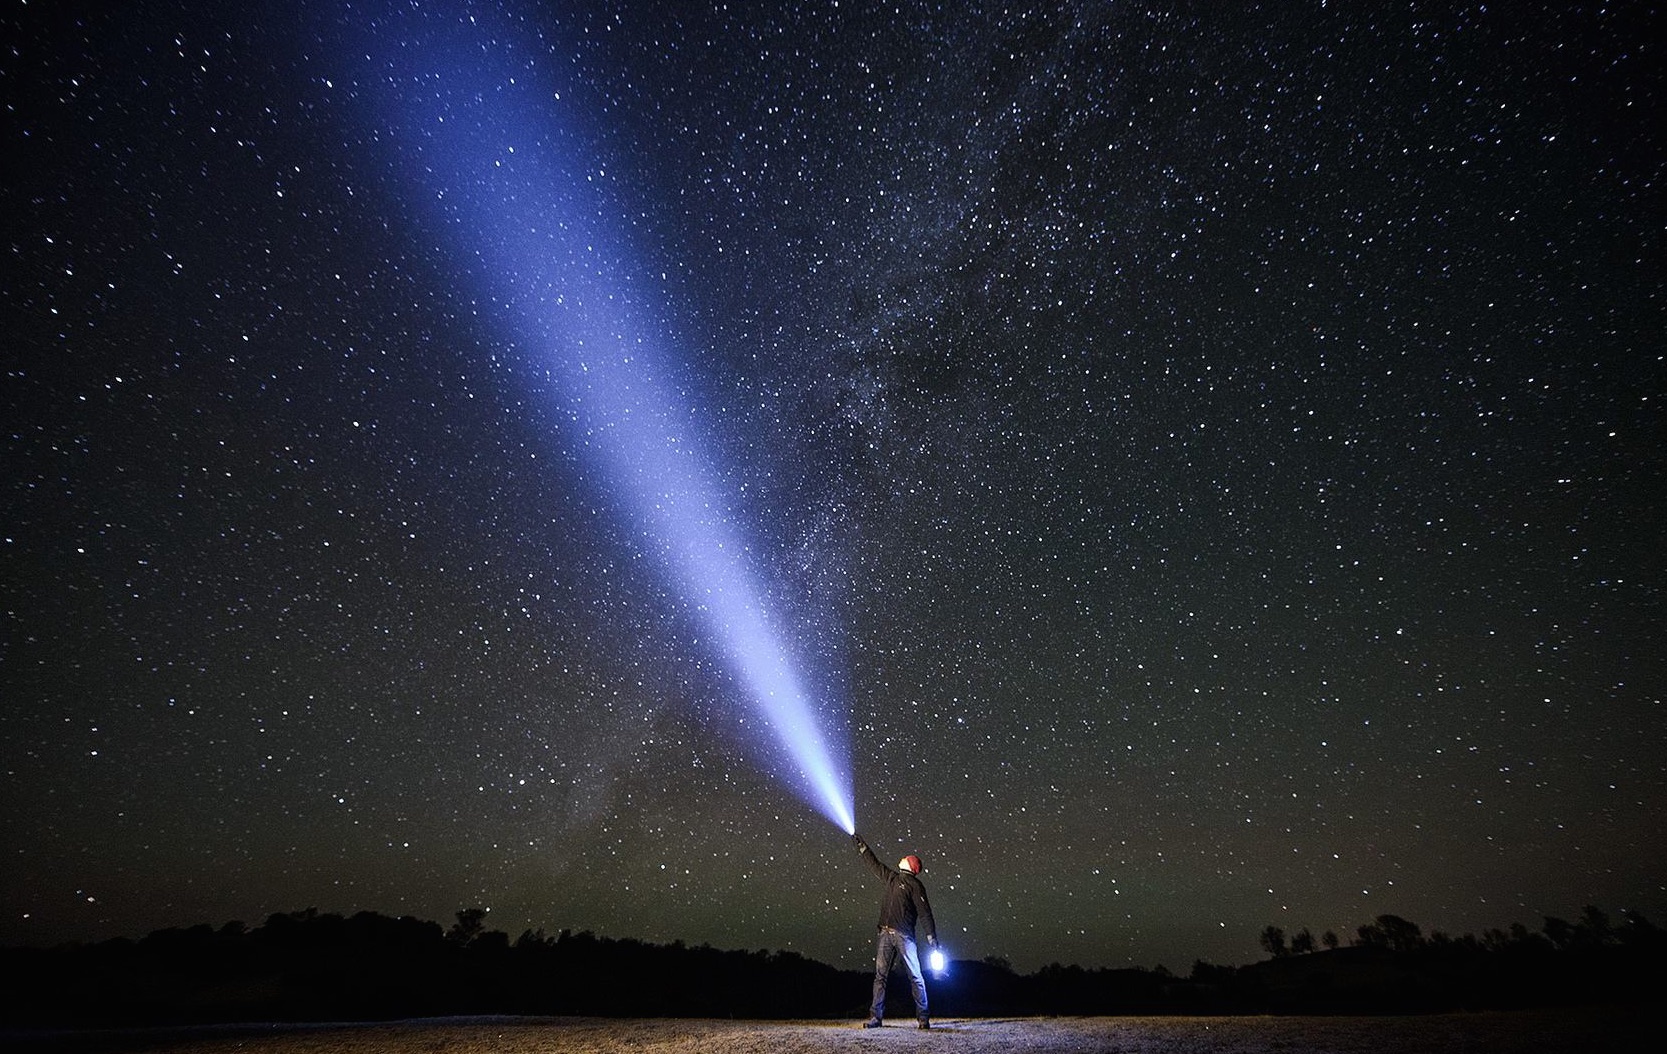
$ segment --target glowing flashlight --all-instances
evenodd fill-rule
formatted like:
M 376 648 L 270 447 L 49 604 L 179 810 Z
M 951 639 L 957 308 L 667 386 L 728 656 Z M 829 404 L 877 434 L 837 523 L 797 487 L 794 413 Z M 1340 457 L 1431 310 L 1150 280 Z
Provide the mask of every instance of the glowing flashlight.
M 941 949 L 933 948 L 929 955 L 929 964 L 930 968 L 934 973 L 941 974 L 945 972 L 946 966 L 946 962 L 944 954 Z

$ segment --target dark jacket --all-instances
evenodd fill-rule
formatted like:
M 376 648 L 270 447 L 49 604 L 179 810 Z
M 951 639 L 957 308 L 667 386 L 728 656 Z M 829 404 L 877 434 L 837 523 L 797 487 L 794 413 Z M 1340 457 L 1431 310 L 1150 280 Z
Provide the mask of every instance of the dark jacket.
M 917 920 L 924 924 L 928 941 L 935 944 L 936 940 L 935 922 L 923 883 L 912 873 L 891 868 L 879 860 L 859 835 L 852 835 L 852 839 L 864 861 L 886 886 L 882 899 L 878 929 L 895 929 L 911 940 L 915 939 Z

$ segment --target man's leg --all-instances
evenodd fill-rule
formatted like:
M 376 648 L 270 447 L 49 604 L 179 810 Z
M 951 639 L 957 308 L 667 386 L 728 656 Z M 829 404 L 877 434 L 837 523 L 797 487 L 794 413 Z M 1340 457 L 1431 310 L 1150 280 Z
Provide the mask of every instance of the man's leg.
M 917 1019 L 921 1028 L 930 1028 L 928 1004 L 928 996 L 918 955 L 916 942 L 911 939 L 902 939 L 901 944 L 902 957 L 910 977 Z
M 878 937 L 876 948 L 875 976 L 873 983 L 870 1023 L 876 1025 L 883 1020 L 889 974 L 897 956 L 900 942 L 894 934 L 883 932 Z

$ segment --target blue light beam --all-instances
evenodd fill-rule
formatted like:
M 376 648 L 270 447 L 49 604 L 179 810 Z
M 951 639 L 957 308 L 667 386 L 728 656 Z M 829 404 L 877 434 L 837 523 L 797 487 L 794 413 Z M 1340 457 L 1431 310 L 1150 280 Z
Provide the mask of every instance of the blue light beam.
M 511 337 L 535 350 L 542 389 L 558 403 L 582 452 L 611 484 L 622 513 L 721 647 L 732 673 L 780 751 L 766 758 L 809 804 L 849 834 L 855 826 L 848 757 L 837 756 L 768 613 L 747 550 L 696 434 L 698 410 L 675 384 L 661 333 L 633 276 L 626 239 L 613 229 L 618 207 L 605 196 L 606 173 L 593 165 L 571 103 L 551 87 L 539 67 L 551 59 L 549 46 L 529 50 L 521 28 L 486 24 L 489 14 L 474 8 L 442 14 L 415 5 L 393 8 L 370 28 L 379 65 L 365 83 L 378 88 L 381 114 L 402 178 L 428 208 L 482 297 L 496 305 Z

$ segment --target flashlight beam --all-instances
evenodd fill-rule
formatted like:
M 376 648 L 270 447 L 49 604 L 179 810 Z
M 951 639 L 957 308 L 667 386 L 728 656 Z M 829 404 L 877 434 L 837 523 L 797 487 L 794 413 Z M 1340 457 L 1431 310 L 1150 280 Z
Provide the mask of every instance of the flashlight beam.
M 429 214 L 514 339 L 534 348 L 539 384 L 556 400 L 582 453 L 604 476 L 625 519 L 711 634 L 777 750 L 765 752 L 773 770 L 848 834 L 855 826 L 848 761 L 836 755 L 768 612 L 744 542 L 695 433 L 698 411 L 677 383 L 648 294 L 635 281 L 626 241 L 608 220 L 621 208 L 601 191 L 578 124 L 554 118 L 570 106 L 544 82 L 539 53 L 519 27 L 478 8 L 463 15 L 416 5 L 394 5 L 374 24 L 381 64 L 367 81 L 383 90 L 385 118 L 414 198 L 429 205 Z

